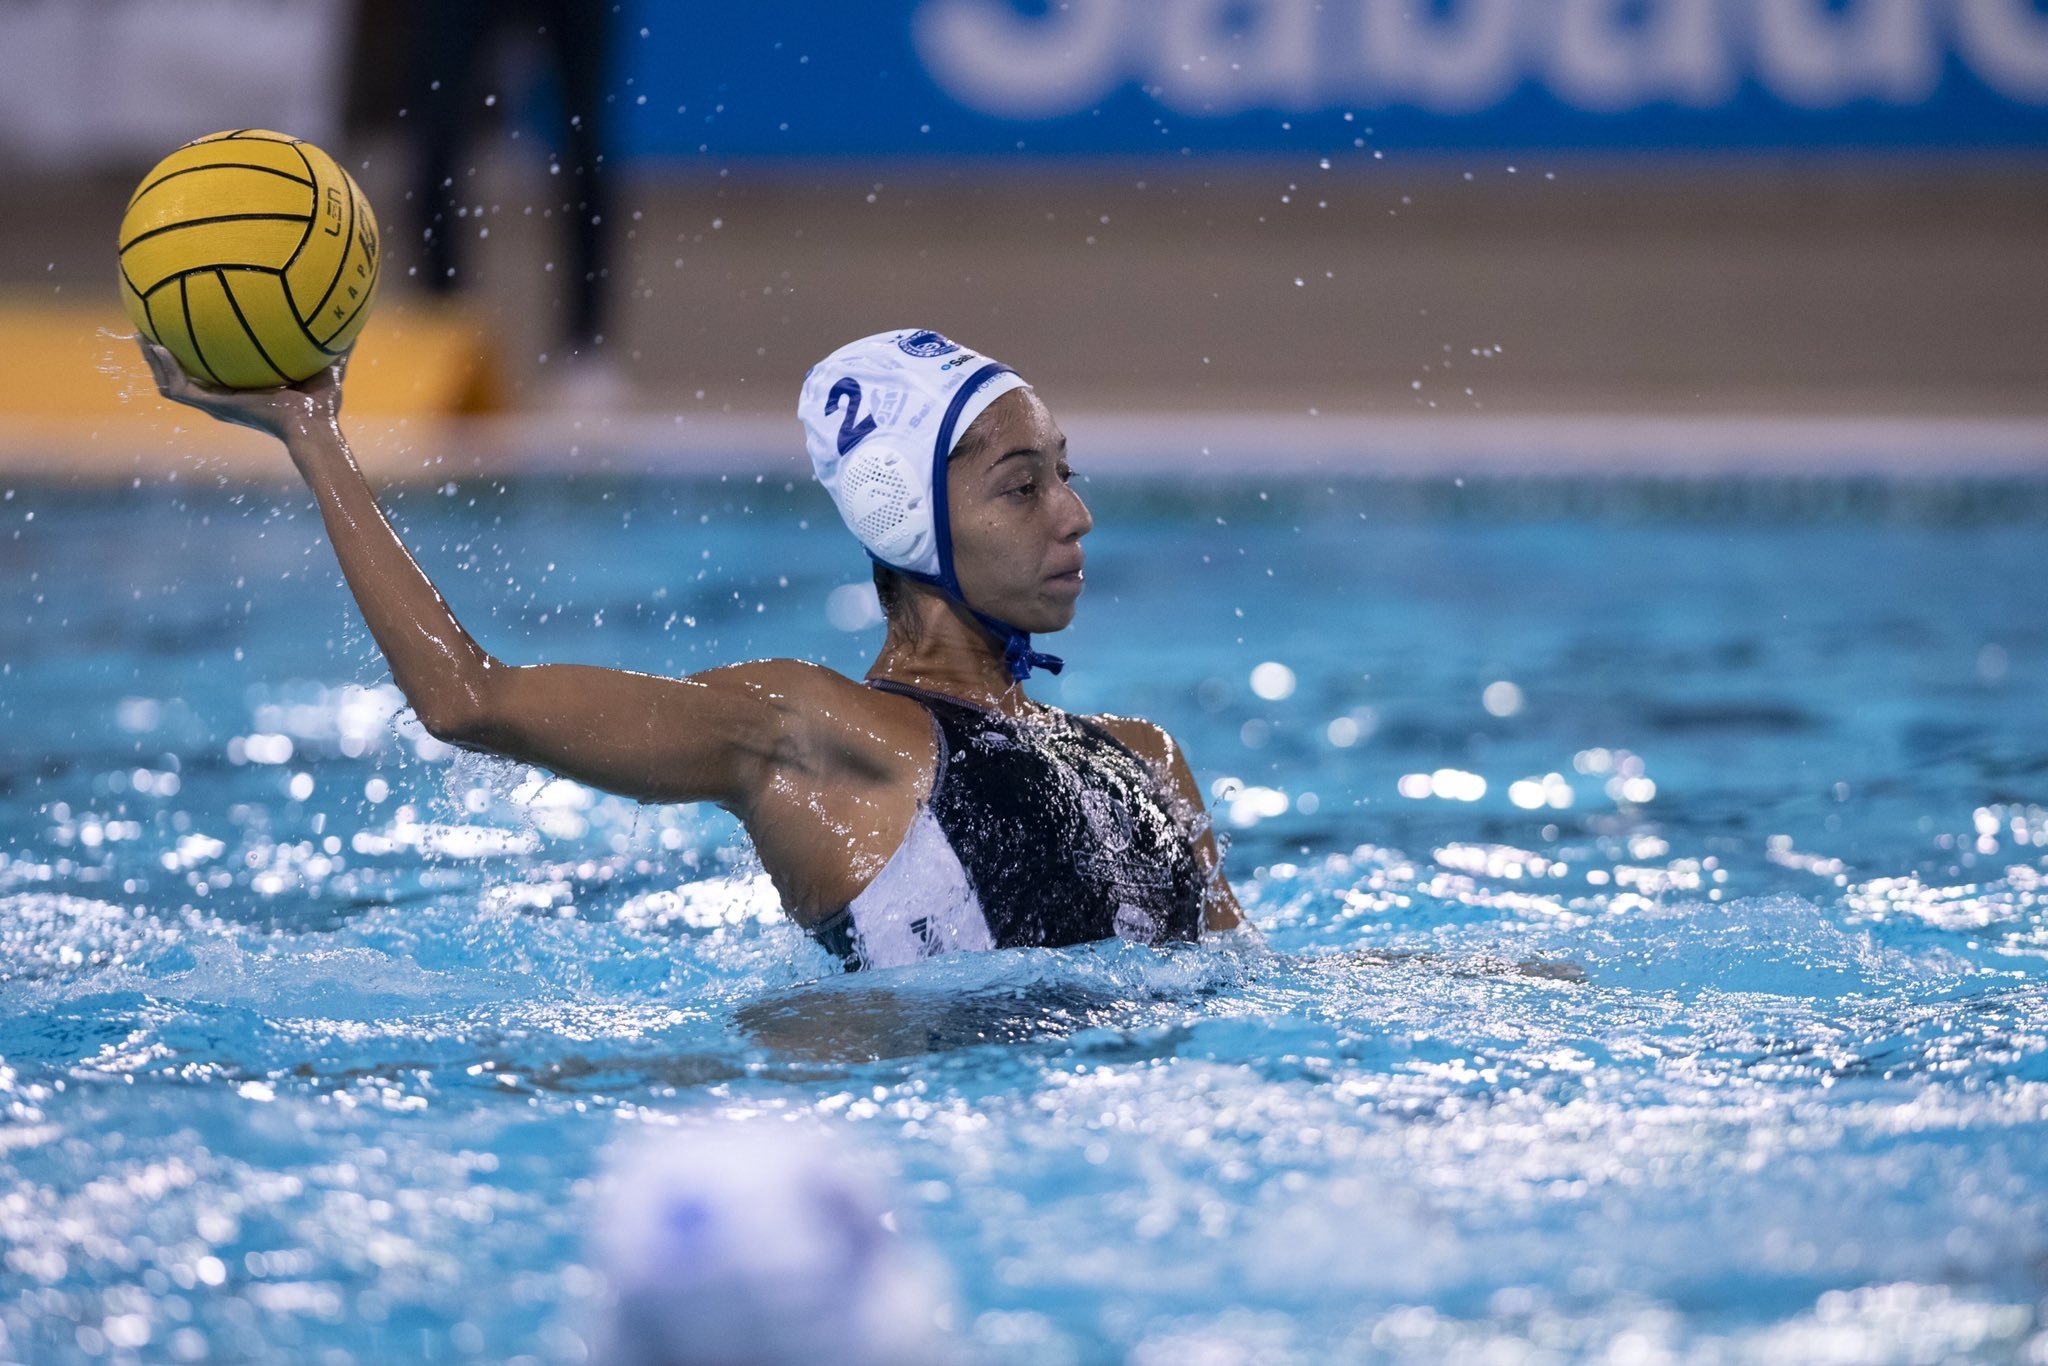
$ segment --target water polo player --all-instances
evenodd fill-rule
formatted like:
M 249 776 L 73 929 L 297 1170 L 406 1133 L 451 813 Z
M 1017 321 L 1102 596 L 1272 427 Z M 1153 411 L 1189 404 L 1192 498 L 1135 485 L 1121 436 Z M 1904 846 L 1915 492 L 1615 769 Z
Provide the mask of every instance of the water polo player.
M 893 966 L 952 950 L 1067 945 L 1115 937 L 1151 943 L 1192 940 L 1242 923 L 1187 763 L 1164 730 L 1140 719 L 1076 716 L 1029 700 L 1021 685 L 1033 670 L 1061 668 L 1031 637 L 1070 625 L 1083 584 L 1083 540 L 1093 520 L 1071 484 L 1064 437 L 1044 402 L 1012 370 L 928 330 L 875 334 L 837 350 L 807 374 L 798 409 L 815 472 L 871 558 L 887 615 L 886 639 L 863 683 L 800 660 L 741 663 L 675 679 L 580 665 L 506 666 L 476 644 L 398 539 L 355 463 L 339 424 L 343 365 L 292 388 L 236 393 L 195 383 L 162 348 L 143 343 L 161 393 L 213 416 L 278 436 L 314 493 L 347 582 L 401 689 L 429 733 L 643 801 L 719 803 L 742 821 L 788 913 L 851 967 Z

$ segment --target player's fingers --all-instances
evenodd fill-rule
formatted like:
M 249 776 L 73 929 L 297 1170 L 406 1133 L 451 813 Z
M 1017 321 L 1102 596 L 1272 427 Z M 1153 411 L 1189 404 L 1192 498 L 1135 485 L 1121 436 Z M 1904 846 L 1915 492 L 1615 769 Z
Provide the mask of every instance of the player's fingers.
M 201 383 L 190 376 L 167 349 L 146 339 L 141 339 L 143 352 L 161 395 L 170 400 L 218 417 L 230 415 L 242 396 L 235 391 L 223 389 Z
M 202 406 L 201 400 L 205 397 L 204 388 L 191 378 L 168 349 L 159 344 L 143 339 L 142 345 L 160 394 L 170 400 L 191 406 Z
M 163 349 L 146 338 L 138 336 L 137 342 L 154 381 L 160 392 L 169 397 L 173 381 L 172 376 L 176 371 L 175 367 L 167 363 L 169 358 Z

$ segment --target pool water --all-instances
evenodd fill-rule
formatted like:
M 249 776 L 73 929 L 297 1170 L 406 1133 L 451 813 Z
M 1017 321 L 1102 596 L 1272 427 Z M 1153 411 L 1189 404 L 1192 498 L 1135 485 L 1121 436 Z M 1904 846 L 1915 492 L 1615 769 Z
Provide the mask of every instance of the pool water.
M 1227 867 L 1264 943 L 1007 952 L 845 977 L 779 914 L 730 818 L 706 808 L 640 806 L 436 744 L 409 721 L 354 616 L 302 493 L 194 486 L 190 479 L 117 493 L 17 486 L 0 512 L 0 1360 L 584 1360 L 606 1293 L 585 1241 L 607 1152 L 650 1125 L 815 1122 L 890 1168 L 904 1219 L 952 1265 L 966 1357 L 989 1362 L 2048 1360 L 2048 485 L 1093 481 L 1090 586 L 1046 700 L 1153 716 L 1182 739 L 1230 843 Z M 476 636 L 502 657 L 679 671 L 786 653 L 858 672 L 877 644 L 857 553 L 816 492 L 750 476 L 713 481 L 471 481 L 397 496 L 395 516 Z

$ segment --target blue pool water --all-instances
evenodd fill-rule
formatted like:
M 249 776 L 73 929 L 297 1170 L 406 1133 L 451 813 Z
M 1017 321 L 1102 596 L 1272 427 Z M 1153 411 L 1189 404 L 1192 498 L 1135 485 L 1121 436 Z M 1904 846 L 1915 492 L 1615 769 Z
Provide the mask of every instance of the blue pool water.
M 1344 483 L 1095 484 L 1090 588 L 1048 700 L 1154 716 L 1181 738 L 1231 840 L 1228 867 L 1264 946 L 1014 952 L 846 977 L 777 914 L 730 819 L 704 808 L 645 808 L 437 746 L 407 720 L 343 594 L 302 494 L 165 485 L 113 494 L 15 487 L 0 512 L 0 1360 L 584 1360 L 605 1299 L 586 1241 L 604 1161 L 625 1136 L 668 1124 L 815 1123 L 889 1167 L 902 1214 L 953 1266 L 965 1354 L 986 1362 L 2044 1360 L 2048 1333 L 2048 487 L 2002 486 Z M 397 499 L 396 516 L 477 636 L 505 659 L 605 662 L 666 673 L 783 652 L 857 672 L 872 650 L 853 547 L 815 492 L 749 477 L 710 482 L 460 484 Z M 1516 971 L 1530 960 L 1577 964 L 1583 982 Z

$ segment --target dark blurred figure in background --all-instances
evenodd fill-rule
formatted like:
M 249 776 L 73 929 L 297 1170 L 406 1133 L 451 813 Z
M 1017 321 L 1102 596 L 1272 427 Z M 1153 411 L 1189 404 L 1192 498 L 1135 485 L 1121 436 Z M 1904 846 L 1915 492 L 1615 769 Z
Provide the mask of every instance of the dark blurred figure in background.
M 607 177 L 604 168 L 606 76 L 609 68 L 612 6 L 572 0 L 421 0 L 409 11 L 417 26 L 407 122 L 414 145 L 413 211 L 422 234 L 421 282 L 433 295 L 451 295 L 466 285 L 461 266 L 462 238 L 476 234 L 464 185 L 476 166 L 464 157 L 476 122 L 487 108 L 504 102 L 480 78 L 504 41 L 528 43 L 543 57 L 555 78 L 556 98 L 539 104 L 555 121 L 550 129 L 549 173 L 564 182 L 562 196 L 545 206 L 565 224 L 571 254 L 564 335 L 569 373 L 557 375 L 555 398 L 595 404 L 623 386 L 613 371 L 596 360 L 604 335 L 610 234 Z

